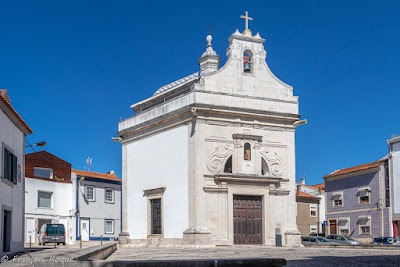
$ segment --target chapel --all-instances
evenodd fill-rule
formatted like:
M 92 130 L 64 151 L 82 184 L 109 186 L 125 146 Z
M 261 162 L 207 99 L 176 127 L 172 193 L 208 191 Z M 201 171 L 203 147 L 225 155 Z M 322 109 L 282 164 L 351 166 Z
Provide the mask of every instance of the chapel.
M 295 168 L 295 128 L 304 123 L 300 118 L 298 107 L 298 97 L 293 95 L 293 87 L 278 79 L 270 70 L 266 61 L 265 41 L 259 33 L 253 34 L 248 25 L 250 18 L 247 12 L 242 17 L 245 21 L 245 28 L 243 32 L 236 30 L 229 38 L 226 63 L 220 67 L 220 57 L 213 48 L 211 34 L 206 37 L 207 44 L 205 51 L 198 60 L 200 68 L 189 75 L 160 88 L 150 97 L 131 106 L 135 115 L 118 123 L 118 133 L 122 148 L 122 179 L 123 187 L 121 244 L 171 246 L 208 246 L 246 244 L 296 246 L 302 245 L 296 222 Z

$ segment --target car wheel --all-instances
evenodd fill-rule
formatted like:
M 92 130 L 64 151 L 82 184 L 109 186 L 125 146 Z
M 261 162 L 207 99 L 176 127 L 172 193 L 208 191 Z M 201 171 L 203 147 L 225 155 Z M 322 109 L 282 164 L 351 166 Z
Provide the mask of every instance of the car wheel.
M 62 243 L 65 247 L 66 243 L 65 242 Z
M 60 245 L 60 243 L 57 243 L 57 245 Z

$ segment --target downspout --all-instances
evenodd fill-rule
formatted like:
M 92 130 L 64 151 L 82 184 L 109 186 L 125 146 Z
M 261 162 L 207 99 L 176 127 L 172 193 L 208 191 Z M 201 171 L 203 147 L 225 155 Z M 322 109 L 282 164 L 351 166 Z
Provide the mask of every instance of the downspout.
M 382 167 L 382 163 L 379 170 L 378 182 L 379 186 L 379 198 L 378 207 L 380 218 L 380 236 L 385 236 L 384 233 L 384 227 L 383 208 L 382 189 L 382 174 L 383 170 Z
M 76 225 L 75 232 L 76 230 L 76 240 L 78 240 L 78 213 L 80 213 L 78 206 L 79 208 L 79 202 L 78 185 L 79 187 L 77 175 L 75 175 L 75 179 L 76 193 L 76 211 L 75 215 Z

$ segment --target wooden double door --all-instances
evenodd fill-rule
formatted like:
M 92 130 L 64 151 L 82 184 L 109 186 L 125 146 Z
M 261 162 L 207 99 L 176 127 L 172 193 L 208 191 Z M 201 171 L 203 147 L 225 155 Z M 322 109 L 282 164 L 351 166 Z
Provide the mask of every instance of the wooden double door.
M 234 231 L 234 244 L 263 244 L 263 236 L 262 232 L 263 226 L 263 209 L 262 196 L 251 196 L 233 195 L 233 209 Z

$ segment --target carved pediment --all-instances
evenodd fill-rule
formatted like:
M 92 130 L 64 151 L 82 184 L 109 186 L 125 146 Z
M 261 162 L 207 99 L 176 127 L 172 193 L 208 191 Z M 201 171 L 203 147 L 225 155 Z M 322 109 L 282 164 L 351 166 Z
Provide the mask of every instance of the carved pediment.
M 278 156 L 276 152 L 270 152 L 268 149 L 264 151 L 260 151 L 260 152 L 262 156 L 265 160 L 266 161 L 269 168 L 270 172 L 273 176 L 282 176 L 282 175 L 284 172 L 284 163 L 282 159 Z
M 233 148 L 231 144 L 227 144 L 225 145 L 219 145 L 215 147 L 215 151 L 208 157 L 207 162 L 207 167 L 210 172 L 215 173 L 220 173 L 224 167 L 225 162 L 233 152 Z

